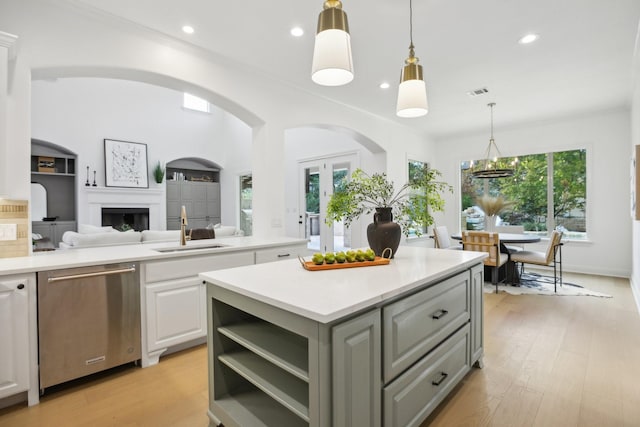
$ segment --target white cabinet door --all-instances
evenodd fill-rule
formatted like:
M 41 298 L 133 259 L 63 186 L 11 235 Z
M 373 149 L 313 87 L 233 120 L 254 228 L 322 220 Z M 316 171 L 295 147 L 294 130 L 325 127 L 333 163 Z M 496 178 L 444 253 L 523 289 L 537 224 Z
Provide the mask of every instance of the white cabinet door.
M 163 282 L 146 286 L 147 320 L 147 334 L 148 350 L 152 351 L 165 348 L 205 336 L 206 332 L 206 289 L 202 281 L 195 277 L 190 278 Z
M 29 386 L 29 357 L 28 302 L 28 279 L 17 279 L 6 280 L 0 277 L 0 399 L 27 390 Z

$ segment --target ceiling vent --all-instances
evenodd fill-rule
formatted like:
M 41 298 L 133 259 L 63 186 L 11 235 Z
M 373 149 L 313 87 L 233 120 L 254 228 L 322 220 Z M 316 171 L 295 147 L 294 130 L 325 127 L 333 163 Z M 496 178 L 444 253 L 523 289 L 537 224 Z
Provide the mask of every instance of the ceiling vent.
M 469 91 L 467 93 L 468 96 L 473 97 L 479 96 L 488 93 L 488 89 L 486 88 L 479 88 L 481 89 L 477 89 Z

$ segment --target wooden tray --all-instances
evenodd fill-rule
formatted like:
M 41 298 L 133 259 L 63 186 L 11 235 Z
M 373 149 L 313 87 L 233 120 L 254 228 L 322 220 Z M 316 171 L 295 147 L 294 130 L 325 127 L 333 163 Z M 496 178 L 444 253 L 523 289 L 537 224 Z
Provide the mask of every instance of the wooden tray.
M 336 262 L 332 264 L 326 264 L 317 265 L 312 261 L 305 261 L 303 257 L 299 257 L 301 264 L 305 269 L 311 271 L 326 270 L 339 269 L 359 267 L 366 267 L 382 265 L 387 265 L 390 263 L 390 259 L 376 256 L 374 261 L 348 262 L 340 263 Z

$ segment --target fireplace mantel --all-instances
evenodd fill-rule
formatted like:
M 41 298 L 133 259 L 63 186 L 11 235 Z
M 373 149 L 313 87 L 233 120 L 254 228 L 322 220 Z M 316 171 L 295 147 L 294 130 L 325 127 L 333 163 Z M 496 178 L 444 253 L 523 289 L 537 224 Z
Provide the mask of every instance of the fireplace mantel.
M 132 208 L 137 207 L 149 209 L 149 228 L 152 230 L 162 230 L 166 229 L 166 205 L 164 188 L 128 188 L 106 187 L 86 187 L 84 189 L 89 210 L 89 223 L 97 226 L 101 226 L 102 216 L 102 208 L 115 208 L 119 207 Z

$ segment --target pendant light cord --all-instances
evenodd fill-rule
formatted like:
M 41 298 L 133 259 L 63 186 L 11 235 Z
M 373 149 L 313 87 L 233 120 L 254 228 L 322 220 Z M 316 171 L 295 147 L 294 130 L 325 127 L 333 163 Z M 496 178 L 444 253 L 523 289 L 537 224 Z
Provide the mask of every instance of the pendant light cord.
M 490 134 L 490 139 L 493 140 L 493 108 L 495 105 L 495 103 L 491 103 L 489 104 L 491 113 L 490 114 L 491 119 Z
M 413 48 L 413 40 L 412 35 L 413 31 L 412 18 L 412 0 L 409 0 L 410 6 L 410 48 Z

